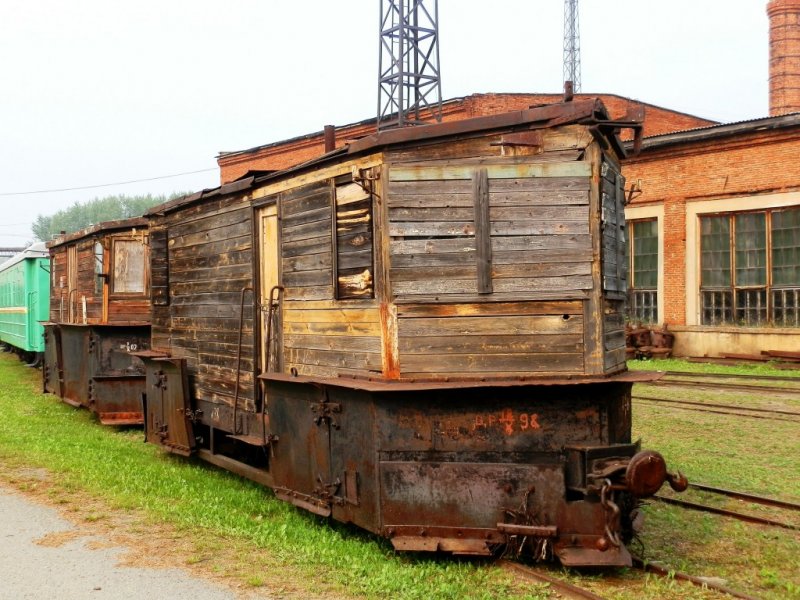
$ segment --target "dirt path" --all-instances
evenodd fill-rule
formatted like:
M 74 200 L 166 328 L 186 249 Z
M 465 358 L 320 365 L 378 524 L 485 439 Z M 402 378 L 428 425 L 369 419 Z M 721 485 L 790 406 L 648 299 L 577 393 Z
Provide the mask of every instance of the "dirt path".
M 106 537 L 78 527 L 61 517 L 56 509 L 45 506 L 0 484 L 0 600 L 59 598 L 63 600 L 106 599 L 144 600 L 156 597 L 174 600 L 233 600 L 254 596 L 245 595 L 179 568 L 137 567 L 121 565 L 121 557 L 133 549 L 113 543 Z M 262 594 L 258 598 L 270 598 Z

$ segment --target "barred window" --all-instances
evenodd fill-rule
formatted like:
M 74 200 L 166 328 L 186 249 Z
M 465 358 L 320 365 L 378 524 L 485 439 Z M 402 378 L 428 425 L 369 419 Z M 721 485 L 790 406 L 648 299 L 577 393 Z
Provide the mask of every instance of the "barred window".
M 658 273 L 658 223 L 656 219 L 635 221 L 630 222 L 630 236 L 629 253 L 631 280 L 629 295 L 629 316 L 633 321 L 655 323 L 658 319 L 658 297 L 657 293 Z
M 800 327 L 800 207 L 786 209 L 704 216 L 700 217 L 701 271 L 700 295 L 702 325 L 777 326 Z

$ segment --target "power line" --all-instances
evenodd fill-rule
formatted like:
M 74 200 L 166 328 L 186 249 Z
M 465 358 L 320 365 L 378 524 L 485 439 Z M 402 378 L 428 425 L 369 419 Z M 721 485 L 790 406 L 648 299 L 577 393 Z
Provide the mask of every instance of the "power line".
M 18 192 L 0 192 L 0 196 L 13 196 L 39 194 L 83 190 L 92 189 L 152 181 L 171 178 L 217 170 L 215 167 L 206 169 L 148 178 L 101 184 L 66 188 L 38 190 Z

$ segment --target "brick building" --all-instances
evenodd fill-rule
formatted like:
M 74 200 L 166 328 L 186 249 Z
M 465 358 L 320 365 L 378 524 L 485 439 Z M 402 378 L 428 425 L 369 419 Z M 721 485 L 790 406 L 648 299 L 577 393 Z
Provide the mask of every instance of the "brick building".
M 668 326 L 676 335 L 676 355 L 719 355 L 723 353 L 756 353 L 763 350 L 800 351 L 800 175 L 795 166 L 800 150 L 800 0 L 770 0 L 766 6 L 770 21 L 770 117 L 731 124 L 720 123 L 611 94 L 583 95 L 599 97 L 617 120 L 637 111 L 644 113 L 642 154 L 627 159 L 623 168 L 633 200 L 626 210 L 630 245 L 630 311 L 632 320 Z M 325 150 L 325 135 L 321 131 L 236 152 L 223 152 L 217 157 L 222 184 L 233 181 L 249 172 L 285 169 L 321 155 Z M 443 103 L 444 122 L 501 113 L 561 101 L 559 94 L 477 94 Z M 337 128 L 329 150 L 375 132 L 375 118 Z
M 627 160 L 624 169 L 628 183 L 641 191 L 626 210 L 630 243 L 630 311 L 633 321 L 667 324 L 676 335 L 676 355 L 715 356 L 725 353 L 753 354 L 766 350 L 800 351 L 800 172 L 796 169 L 800 141 L 800 0 L 773 0 L 766 6 L 770 21 L 770 117 L 645 137 L 641 154 Z

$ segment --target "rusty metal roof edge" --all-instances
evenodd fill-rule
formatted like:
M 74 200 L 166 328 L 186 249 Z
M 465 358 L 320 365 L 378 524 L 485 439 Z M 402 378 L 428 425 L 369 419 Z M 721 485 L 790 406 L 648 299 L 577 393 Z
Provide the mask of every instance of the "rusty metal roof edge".
M 207 188 L 189 195 L 180 197 L 151 208 L 145 213 L 145 217 L 160 216 L 183 207 L 189 204 L 217 196 L 224 196 L 248 189 L 252 187 L 255 177 L 251 175 L 222 185 L 215 188 Z
M 794 127 L 800 125 L 800 113 L 791 113 L 784 115 L 765 117 L 750 120 L 719 124 L 650 136 L 643 138 L 642 143 L 642 151 L 653 150 L 677 144 L 707 141 L 724 137 L 732 136 L 741 133 L 754 133 Z M 632 146 L 632 142 L 625 142 L 626 147 Z
M 592 119 L 599 112 L 607 119 L 607 112 L 601 101 L 596 97 L 570 102 L 556 103 L 518 111 L 434 124 L 428 124 L 417 127 L 394 129 L 369 135 L 354 142 L 349 146 L 349 153 L 355 153 L 400 143 L 433 139 L 476 132 L 556 119 L 567 122 L 576 122 L 586 119 Z
M 256 178 L 254 184 L 256 185 L 289 176 L 301 171 L 318 167 L 333 159 L 343 155 L 352 156 L 378 151 L 388 146 L 417 141 L 429 140 L 483 131 L 487 131 L 540 122 L 555 121 L 554 125 L 563 125 L 573 123 L 590 123 L 601 122 L 608 117 L 607 109 L 599 99 L 593 98 L 575 102 L 551 104 L 519 111 L 435 124 L 427 124 L 416 127 L 391 130 L 370 135 L 301 164 Z M 611 142 L 615 147 L 621 150 L 621 142 Z M 617 136 L 610 136 L 616 140 Z
M 640 383 L 657 380 L 663 376 L 663 372 L 635 371 L 624 371 L 619 373 L 603 376 L 589 376 L 583 375 L 567 377 L 552 377 L 538 376 L 507 378 L 492 378 L 465 380 L 461 379 L 430 379 L 426 380 L 414 379 L 371 379 L 347 377 L 332 378 L 297 376 L 285 373 L 265 373 L 258 376 L 260 380 L 299 383 L 340 387 L 371 392 L 394 392 L 501 387 L 548 386 L 582 385 L 606 383 Z
M 148 220 L 142 216 L 125 219 L 102 222 L 71 233 L 56 237 L 56 238 L 47 242 L 47 248 L 51 248 L 62 245 L 66 243 L 79 240 L 101 232 L 107 232 L 129 228 L 147 228 L 148 224 Z

